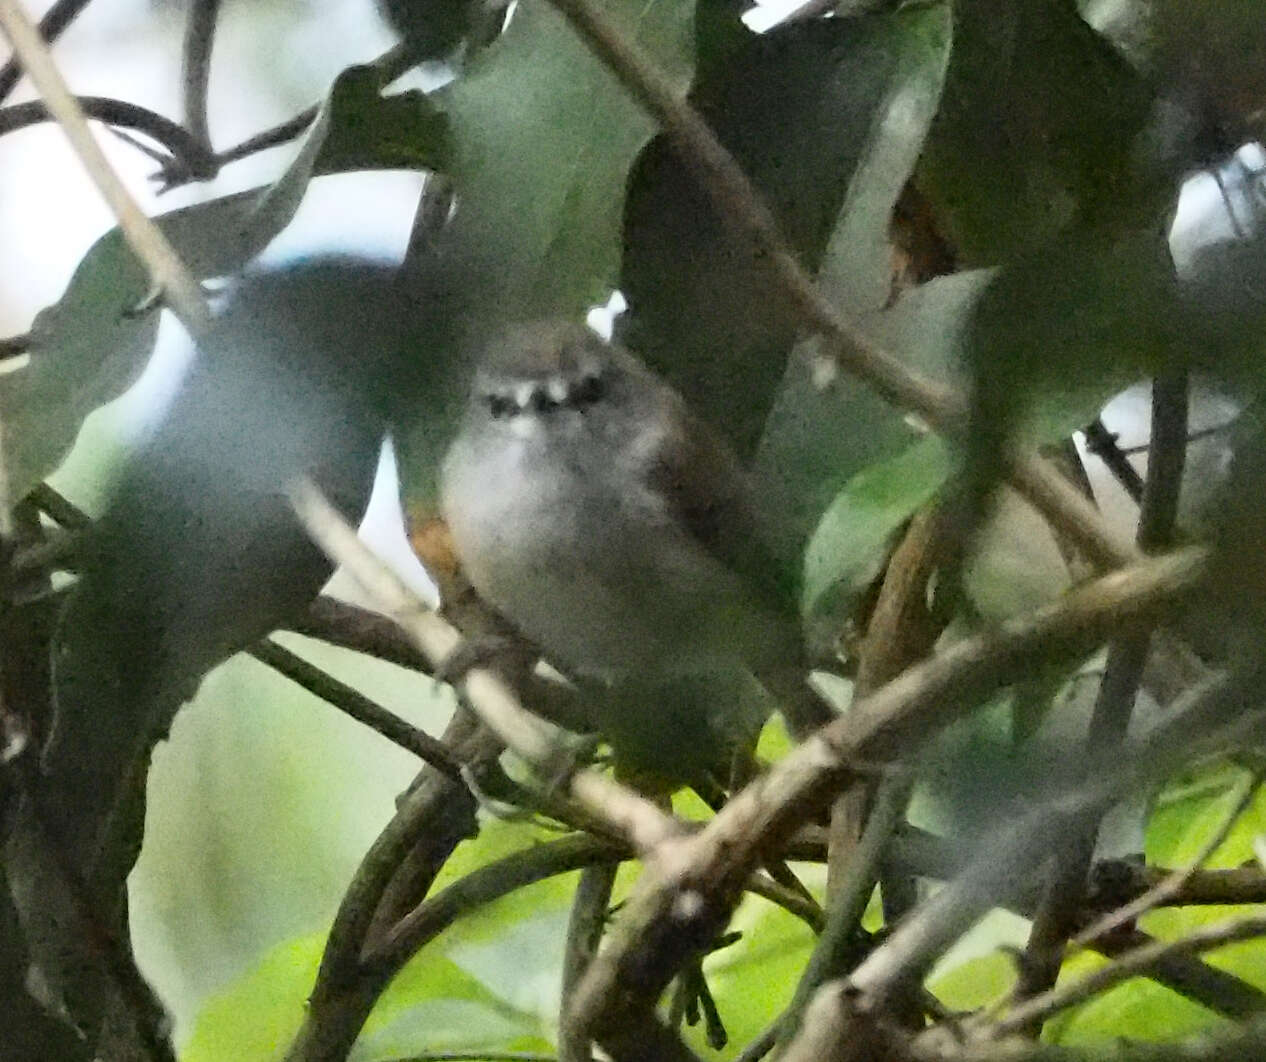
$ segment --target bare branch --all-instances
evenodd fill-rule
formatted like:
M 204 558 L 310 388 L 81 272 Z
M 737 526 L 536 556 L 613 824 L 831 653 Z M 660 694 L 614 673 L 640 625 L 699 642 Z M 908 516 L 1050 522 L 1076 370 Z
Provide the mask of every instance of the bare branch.
M 92 526 L 92 520 L 90 516 L 45 482 L 39 484 L 28 493 L 28 497 L 40 511 L 44 513 L 55 522 L 70 531 L 79 532 L 85 531 Z
M 907 367 L 839 313 L 804 270 L 779 231 L 778 223 L 740 167 L 693 107 L 680 98 L 675 86 L 640 47 L 616 28 L 592 0 L 550 0 L 639 103 L 661 125 L 716 206 L 722 219 L 769 264 L 781 293 L 812 332 L 827 337 L 832 357 L 847 371 L 866 381 L 886 400 L 901 409 L 916 412 L 937 431 L 953 436 L 962 432 L 967 404 L 960 393 Z M 1046 462 L 1030 457 L 1018 457 L 1009 462 L 1011 483 L 1099 566 L 1106 569 L 1126 562 L 1138 555 L 1106 526 L 1093 507 Z
M 211 147 L 207 109 L 212 49 L 221 0 L 194 0 L 190 7 L 183 41 L 182 64 L 182 80 L 185 123 L 190 135 L 209 152 Z
M 1184 895 L 1200 868 L 1222 844 L 1255 798 L 1261 778 L 1255 775 L 1246 780 L 1228 812 L 1197 854 L 1186 866 L 1173 871 L 1127 904 L 1106 914 L 1077 934 L 1069 943 L 1074 948 L 1085 947 L 1123 927 L 1148 911 L 1167 903 L 1181 905 L 1191 902 L 1190 894 Z M 1259 887 L 1266 884 L 1266 879 L 1257 874 Z M 1259 891 L 1256 898 L 1246 902 L 1262 902 L 1262 895 Z M 1239 868 L 1253 871 L 1257 868 Z
M 1116 435 L 1108 430 L 1100 417 L 1096 419 L 1084 429 L 1087 450 L 1102 460 L 1116 480 L 1136 504 L 1140 504 L 1143 496 L 1144 484 L 1143 478 L 1129 461 L 1124 450 L 1119 447 Z
M 114 128 L 134 130 L 145 135 L 163 147 L 189 179 L 211 179 L 218 171 L 219 163 L 206 147 L 194 139 L 183 127 L 162 115 L 136 104 L 104 97 L 83 96 L 75 98 L 86 117 L 100 121 Z M 43 101 L 32 101 L 0 108 L 0 137 L 49 120 L 56 120 Z
M 514 692 L 498 674 L 481 667 L 468 672 L 461 684 L 463 692 L 488 725 L 512 748 L 553 784 L 565 777 L 569 793 L 588 813 L 600 819 L 639 851 L 648 852 L 664 841 L 680 835 L 680 825 L 644 797 L 592 770 L 577 770 L 557 728 L 524 709 Z M 355 532 L 309 480 L 292 486 L 291 498 L 296 512 L 317 543 L 337 563 L 341 563 L 373 598 L 413 639 L 434 666 L 439 666 L 462 643 L 459 632 L 424 604 L 358 539 Z
M 56 0 L 40 21 L 38 28 L 41 37 L 51 45 L 87 6 L 90 0 Z M 6 99 L 20 79 L 22 71 L 15 54 L 0 69 L 0 100 Z
M 394 743 L 410 751 L 453 780 L 461 783 L 462 766 L 453 755 L 449 747 L 381 706 L 354 688 L 342 682 L 269 638 L 246 650 L 253 657 Z
M 375 1002 L 392 977 L 390 969 L 366 970 L 361 960 L 374 941 L 372 932 L 389 886 L 407 864 L 416 878 L 416 888 L 424 895 L 438 871 L 460 841 L 476 833 L 475 801 L 468 788 L 427 767 L 399 802 L 397 812 L 365 854 L 341 902 L 332 925 L 303 1024 L 286 1056 L 288 1062 L 343 1062 Z M 467 711 L 459 708 L 442 738 L 459 761 L 472 764 L 496 755 L 501 746 Z
M 1003 1037 L 1045 1020 L 1059 1011 L 1078 1004 L 1123 981 L 1147 972 L 1166 958 L 1196 955 L 1228 943 L 1247 940 L 1266 935 L 1266 914 L 1229 919 L 1198 928 L 1182 938 L 1172 941 L 1158 941 L 1125 954 L 1106 966 L 1019 1004 L 1006 1016 L 994 1024 L 989 1031 L 991 1038 Z
M 597 952 L 605 926 L 611 894 L 619 864 L 614 861 L 589 866 L 582 873 L 573 899 L 567 932 L 560 999 L 559 1045 L 559 1062 L 588 1062 L 592 1057 L 592 1046 L 588 1037 L 576 1033 L 571 1024 L 569 1013 L 573 992 Z
M 1072 590 L 1060 603 L 961 642 L 899 676 L 816 734 L 733 798 L 700 835 L 676 844 L 647 870 L 626 910 L 611 945 L 596 960 L 579 992 L 577 1008 L 591 1033 L 606 1046 L 606 1035 L 622 1035 L 658 997 L 675 969 L 709 939 L 727 919 L 744 878 L 767 851 L 774 851 L 847 774 L 852 757 L 870 761 L 910 750 L 961 713 L 962 708 L 1029 671 L 1035 664 L 1074 660 L 1126 626 L 1151 620 L 1192 591 L 1205 570 L 1207 553 L 1194 548 L 1136 565 Z
M 210 313 L 202 291 L 161 231 L 141 210 L 104 155 L 87 124 L 85 116 L 53 62 L 49 50 L 17 0 L 0 0 L 0 23 L 15 52 L 118 221 L 120 228 L 133 250 L 150 271 L 152 279 L 192 337 L 200 338 L 210 326 Z
M 1076 929 L 1098 833 L 1098 821 L 1088 821 L 1080 832 L 1068 838 L 1068 846 L 1053 863 L 1046 899 L 1035 918 L 1015 992 L 1016 999 L 1036 995 L 1054 986 L 1062 964 L 1065 941 Z M 1172 542 L 1185 459 L 1188 416 L 1188 386 L 1185 372 L 1153 381 L 1152 429 L 1147 481 L 1142 494 L 1137 537 L 1140 548 L 1152 553 Z M 1151 646 L 1151 632 L 1146 628 L 1124 634 L 1112 642 L 1086 738 L 1088 756 L 1124 742 Z

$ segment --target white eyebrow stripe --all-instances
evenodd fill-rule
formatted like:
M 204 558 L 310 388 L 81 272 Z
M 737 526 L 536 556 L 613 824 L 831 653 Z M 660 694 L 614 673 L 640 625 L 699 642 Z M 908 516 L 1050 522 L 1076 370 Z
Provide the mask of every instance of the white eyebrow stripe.
M 559 404 L 563 404 L 567 402 L 570 396 L 570 389 L 567 381 L 563 378 L 559 376 L 554 376 L 549 379 L 547 389 L 549 397 Z

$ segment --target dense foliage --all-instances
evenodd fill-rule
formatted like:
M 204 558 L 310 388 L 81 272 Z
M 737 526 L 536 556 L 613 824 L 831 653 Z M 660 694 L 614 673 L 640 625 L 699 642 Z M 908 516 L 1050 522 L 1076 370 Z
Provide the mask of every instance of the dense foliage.
M 758 34 L 737 0 L 516 0 L 384 0 L 400 43 L 377 61 L 339 73 L 322 104 L 231 149 L 207 138 L 205 103 L 219 3 L 189 0 L 183 125 L 135 103 L 82 97 L 87 117 L 148 139 L 165 187 L 189 186 L 270 145 L 298 143 L 272 183 L 153 218 L 192 277 L 236 281 L 210 320 L 154 275 L 153 240 L 115 229 L 98 239 L 27 335 L 0 342 L 4 561 L 0 806 L 6 888 L 0 907 L 0 1059 L 218 1062 L 591 1057 L 591 1040 L 614 1059 L 945 1059 L 1249 1057 L 1266 1034 L 1266 818 L 1258 695 L 1266 637 L 1266 434 L 1261 423 L 1262 183 L 1247 151 L 1263 112 L 1266 24 L 1253 0 L 950 0 L 817 4 Z M 619 290 L 627 304 L 615 331 L 735 445 L 780 527 L 777 582 L 799 603 L 822 688 L 842 711 L 823 736 L 796 750 L 775 715 L 759 736 L 760 772 L 666 795 L 536 722 L 525 744 L 486 720 L 488 685 L 469 680 L 461 704 L 434 683 L 443 635 L 405 607 L 401 624 L 319 593 L 335 566 L 307 534 L 322 527 L 295 487 L 305 475 L 353 522 L 366 507 L 381 439 L 392 436 L 412 542 L 439 589 L 443 616 L 470 639 L 504 633 L 463 583 L 436 519 L 436 470 L 462 405 L 473 352 L 511 321 L 581 315 Z M 428 173 L 402 266 L 337 256 L 266 271 L 251 267 L 324 175 L 393 168 Z M 195 333 L 200 352 L 162 424 L 130 457 L 91 518 L 48 485 L 89 414 L 129 389 L 148 362 L 165 309 Z M 1230 237 L 1181 247 L 1170 230 L 1185 181 L 1215 173 Z M 566 726 L 583 695 L 539 669 L 507 668 L 508 700 Z M 1102 406 L 1124 389 L 1150 383 L 1146 468 L 1103 425 Z M 1130 500 L 1127 531 L 1094 509 L 1108 470 Z M 421 61 L 445 60 L 451 77 L 430 92 L 392 87 Z M 50 119 L 42 104 L 0 105 L 0 136 Z M 85 4 L 60 0 L 41 27 L 53 39 Z M 0 27 L 18 45 L 20 11 L 2 0 Z M 693 739 L 655 730 L 647 745 Z

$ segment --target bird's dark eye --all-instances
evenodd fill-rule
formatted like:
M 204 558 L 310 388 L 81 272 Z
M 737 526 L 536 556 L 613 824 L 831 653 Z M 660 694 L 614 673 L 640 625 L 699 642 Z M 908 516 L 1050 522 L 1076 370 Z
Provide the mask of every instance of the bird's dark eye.
M 484 397 L 493 419 L 501 419 L 509 415 L 515 407 L 511 399 L 504 395 L 498 394 L 491 394 Z
M 591 404 L 601 400 L 606 392 L 606 384 L 598 374 L 589 373 L 581 377 L 577 382 L 572 393 L 572 401 L 577 405 L 581 406 Z
M 549 396 L 543 388 L 536 388 L 531 393 L 530 404 L 534 411 L 542 413 L 557 408 L 558 404 L 554 399 Z

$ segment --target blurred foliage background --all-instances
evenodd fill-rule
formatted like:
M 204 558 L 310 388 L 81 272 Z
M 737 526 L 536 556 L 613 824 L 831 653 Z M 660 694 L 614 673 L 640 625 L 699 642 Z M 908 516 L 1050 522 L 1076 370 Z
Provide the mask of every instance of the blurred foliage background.
M 674 149 L 547 3 L 520 0 L 506 29 L 479 4 L 354 0 L 234 0 L 218 11 L 207 123 L 221 150 L 325 100 L 305 139 L 245 155 L 208 180 L 150 181 L 157 161 L 106 135 L 106 153 L 152 215 L 192 207 L 163 226 L 201 278 L 339 252 L 402 265 L 418 304 L 402 309 L 426 355 L 393 372 L 391 432 L 361 533 L 429 600 L 436 591 L 407 544 L 401 511 L 419 528 L 432 513 L 436 459 L 449 435 L 471 348 L 509 318 L 584 313 L 621 292 L 617 332 L 732 438 L 786 533 L 780 546 L 814 639 L 835 651 L 864 609 L 911 517 L 965 475 L 994 490 L 1001 450 L 1016 442 L 1064 456 L 1117 532 L 1135 534 L 1154 376 L 1193 371 L 1178 541 L 1199 539 L 1235 508 L 1230 540 L 1253 551 L 1258 482 L 1245 472 L 1238 510 L 1226 501 L 1232 423 L 1260 389 L 1263 20 L 1253 5 L 1224 0 L 842 3 L 835 17 L 793 20 L 759 36 L 748 28 L 786 15 L 772 6 L 740 17 L 730 0 L 611 3 L 612 13 L 684 91 L 769 200 L 787 238 L 835 304 L 908 367 L 969 390 L 974 433 L 958 448 L 846 378 L 823 390 L 821 349 L 770 291 L 770 266 L 738 246 Z M 181 1062 L 280 1059 L 301 1023 L 331 920 L 358 864 L 417 772 L 417 760 L 244 654 L 162 692 L 191 693 L 152 758 L 140 855 L 126 885 L 136 961 L 171 1014 Z M 166 445 L 159 424 L 189 365 L 189 345 L 171 319 L 121 313 L 143 301 L 148 283 L 53 124 L 10 128 L 0 107 L 0 335 L 31 335 L 30 363 L 0 362 L 0 403 L 15 494 L 48 482 L 95 518 L 125 492 L 134 457 Z M 564 936 L 576 875 L 539 882 L 462 919 L 410 963 L 378 1004 L 349 1058 L 377 1062 L 443 1051 L 555 1052 Z M 915 793 L 908 825 L 963 845 L 986 835 L 1018 795 L 1044 791 L 1043 770 L 1083 742 L 1103 655 L 1001 693 L 936 743 Z M 1119 808 L 1100 831 L 1098 856 L 1181 867 L 1237 816 L 1208 867 L 1257 866 L 1266 817 L 1257 761 L 1221 757 Z M 181 113 L 181 45 L 190 8 L 168 0 L 89 4 L 55 48 L 75 92 Z M 1088 568 L 1027 502 L 1003 487 L 976 529 L 948 637 L 1059 600 Z M 743 939 L 709 956 L 703 966 L 735 1058 L 788 1004 L 814 935 L 781 907 L 749 897 L 733 922 Z M 1055 1045 L 1170 1039 L 1215 1027 L 1228 1015 L 1152 980 L 1134 979 L 1056 1016 L 1042 1032 Z M 1011 990 L 1033 912 L 995 911 L 940 960 L 927 986 L 951 1012 L 987 1006 Z M 454 710 L 449 690 L 414 672 L 293 634 L 280 642 L 428 732 L 439 735 Z M 552 833 L 480 813 L 481 830 L 446 863 L 435 888 Z M 409 238 L 427 171 L 452 180 L 458 209 L 423 252 Z M 1259 939 L 1218 950 L 1208 960 L 1266 1003 L 1266 949 Z M 1215 658 L 1237 628 L 1255 653 L 1254 605 L 1222 596 L 1202 629 Z M 1193 905 L 1148 913 L 1141 928 L 1170 940 L 1235 910 Z M 403 39 L 410 52 L 402 78 L 364 70 Z M 1139 694 L 1136 732 L 1163 715 L 1155 689 Z M 325 592 L 361 602 L 357 586 L 340 572 Z M 787 740 L 771 722 L 760 751 L 776 760 Z M 794 864 L 817 895 L 826 881 L 820 865 Z M 1064 966 L 1067 977 L 1104 960 L 1080 953 Z M 31 1049 L 15 1039 L 0 1057 L 29 1062 Z M 863 925 L 877 931 L 885 914 L 873 899 Z M 693 1048 L 713 1056 L 698 1026 L 686 1032 Z M 624 866 L 614 898 L 626 895 L 635 868 Z M 702 818 L 703 806 L 679 796 L 678 811 Z M 35 98 L 22 81 L 5 105 Z

